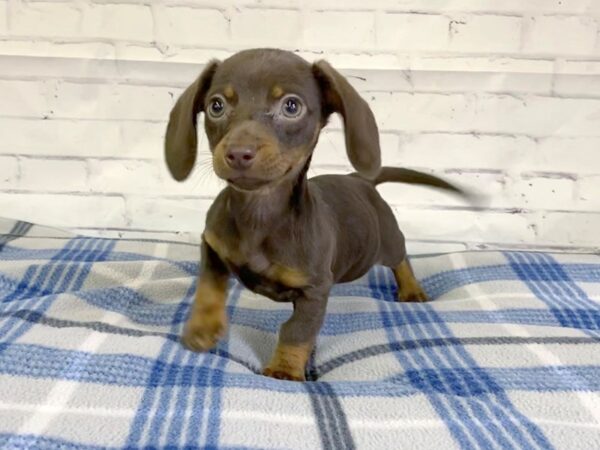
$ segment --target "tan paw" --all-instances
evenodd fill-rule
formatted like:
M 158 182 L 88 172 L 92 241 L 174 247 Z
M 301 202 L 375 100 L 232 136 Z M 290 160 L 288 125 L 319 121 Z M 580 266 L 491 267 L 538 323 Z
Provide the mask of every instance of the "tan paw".
M 398 301 L 403 302 L 425 302 L 429 300 L 427 295 L 414 275 L 413 271 L 407 259 L 405 259 L 393 270 L 398 287 Z
M 305 369 L 313 344 L 300 344 L 292 345 L 279 343 L 269 363 L 262 373 L 265 375 L 274 378 L 283 380 L 300 381 L 305 381 Z
M 221 310 L 209 314 L 196 313 L 192 315 L 185 326 L 181 340 L 183 345 L 190 350 L 200 352 L 209 350 L 215 347 L 220 339 L 224 336 L 227 326 L 227 322 L 225 312 Z
M 427 295 L 420 286 L 417 286 L 416 289 L 406 290 L 400 290 L 398 294 L 398 301 L 403 302 L 425 302 L 429 301 L 429 297 Z
M 306 381 L 304 371 L 293 371 L 288 368 L 275 368 L 268 367 L 263 370 L 263 375 L 273 378 L 281 380 L 298 381 Z

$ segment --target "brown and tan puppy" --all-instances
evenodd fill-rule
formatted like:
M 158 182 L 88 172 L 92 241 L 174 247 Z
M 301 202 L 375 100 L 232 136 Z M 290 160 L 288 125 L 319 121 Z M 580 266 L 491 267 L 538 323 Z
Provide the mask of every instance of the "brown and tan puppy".
M 345 78 L 324 61 L 311 64 L 292 53 L 273 49 L 257 49 L 240 52 L 222 62 L 214 61 L 208 64 L 197 80 L 181 95 L 171 113 L 166 135 L 166 160 L 171 173 L 176 180 L 185 180 L 194 166 L 197 146 L 196 131 L 197 115 L 203 111 L 215 174 L 229 183 L 210 207 L 203 235 L 201 269 L 194 303 L 181 340 L 189 348 L 200 352 L 212 348 L 225 331 L 227 324 L 226 310 L 227 280 L 232 273 L 249 289 L 277 301 L 292 302 L 294 309 L 290 319 L 281 326 L 278 345 L 264 372 L 268 376 L 290 380 L 304 380 L 306 364 L 323 321 L 329 292 L 334 283 L 350 281 L 362 276 L 376 263 L 392 268 L 398 283 L 400 301 L 426 301 L 426 296 L 414 276 L 406 255 L 404 238 L 390 208 L 374 188 L 378 183 L 393 181 L 424 184 L 455 191 L 455 187 L 435 177 L 404 169 L 381 167 L 378 129 L 370 108 Z M 307 179 L 307 170 L 321 130 L 333 112 L 343 116 L 347 154 L 358 173 L 347 175 L 327 175 Z

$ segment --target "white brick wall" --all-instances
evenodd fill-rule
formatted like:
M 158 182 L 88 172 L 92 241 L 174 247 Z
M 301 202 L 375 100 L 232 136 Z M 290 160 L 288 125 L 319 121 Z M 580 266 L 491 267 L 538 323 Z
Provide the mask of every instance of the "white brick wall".
M 223 58 L 246 47 L 274 46 L 289 49 L 308 59 L 327 58 L 344 73 L 371 104 L 380 124 L 384 163 L 427 170 L 489 195 L 487 199 L 473 206 L 447 194 L 423 188 L 391 184 L 379 188 L 393 208 L 414 252 L 506 247 L 600 250 L 600 0 L 401 0 L 239 0 L 157 0 L 0 0 L 0 202 L 2 215 L 105 234 L 179 232 L 187 239 L 198 239 L 207 209 L 223 185 L 208 169 L 206 140 L 200 135 L 200 166 L 184 184 L 171 180 L 162 160 L 164 128 L 172 103 L 210 58 Z M 340 119 L 335 119 L 321 136 L 311 174 L 349 172 Z
M 476 15 L 466 16 L 454 16 L 449 25 L 450 50 L 459 52 L 504 53 L 519 52 L 521 38 L 522 18 L 517 16 L 483 15 Z
M 574 17 L 554 16 L 532 16 L 527 19 L 527 25 L 528 29 L 523 48 L 526 53 L 584 55 L 593 53 L 597 43 L 598 21 L 591 17 L 581 16 Z

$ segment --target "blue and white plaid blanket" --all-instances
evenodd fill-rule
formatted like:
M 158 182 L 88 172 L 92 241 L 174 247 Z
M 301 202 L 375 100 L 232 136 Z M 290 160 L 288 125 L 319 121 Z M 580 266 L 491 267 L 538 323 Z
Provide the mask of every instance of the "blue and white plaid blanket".
M 215 448 L 440 449 L 463 448 L 600 449 L 600 256 L 514 252 L 468 252 L 413 258 L 415 272 L 434 301 L 426 304 L 396 304 L 392 273 L 379 266 L 359 281 L 337 286 L 330 299 L 327 318 L 310 366 L 310 382 L 298 383 L 274 380 L 258 375 L 275 345 L 278 327 L 290 313 L 290 305 L 278 304 L 248 292 L 233 281 L 228 304 L 231 326 L 227 338 L 212 352 L 200 355 L 183 349 L 177 340 L 192 298 L 199 252 L 198 245 L 152 241 L 116 240 L 82 237 L 18 222 L 0 221 L 0 448 L 70 449 L 129 448 Z

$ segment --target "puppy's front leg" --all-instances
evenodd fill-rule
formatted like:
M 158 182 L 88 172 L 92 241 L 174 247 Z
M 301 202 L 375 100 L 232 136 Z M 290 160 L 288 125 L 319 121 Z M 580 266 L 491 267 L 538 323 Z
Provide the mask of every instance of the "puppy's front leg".
M 281 327 L 277 346 L 271 360 L 262 373 L 267 376 L 279 379 L 301 381 L 305 381 L 305 369 L 325 315 L 328 293 L 323 295 L 309 296 L 302 297 L 294 302 L 294 310 L 291 317 Z
M 226 331 L 227 321 L 226 309 L 227 287 L 229 272 L 227 268 L 216 252 L 203 241 L 201 248 L 202 255 L 201 264 L 201 270 L 198 280 L 195 297 L 189 317 L 185 325 L 181 342 L 188 348 L 195 351 L 204 351 L 213 348 Z

